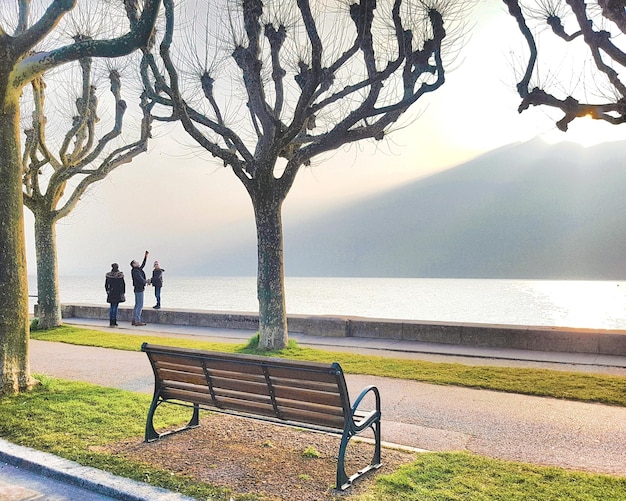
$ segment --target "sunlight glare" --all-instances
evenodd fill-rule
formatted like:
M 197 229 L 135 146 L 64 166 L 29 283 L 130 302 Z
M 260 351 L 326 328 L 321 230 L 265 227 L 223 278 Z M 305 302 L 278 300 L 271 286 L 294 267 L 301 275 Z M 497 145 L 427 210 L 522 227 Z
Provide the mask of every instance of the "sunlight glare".
M 555 325 L 586 328 L 593 326 L 602 329 L 615 329 L 615 320 L 623 316 L 626 299 L 626 284 L 622 282 L 596 281 L 567 281 L 536 281 L 535 285 L 545 294 L 545 298 L 552 303 L 553 319 Z
M 612 142 L 626 140 L 626 126 L 609 124 L 600 120 L 595 120 L 588 116 L 576 119 L 570 123 L 567 131 L 563 132 L 555 128 L 545 133 L 541 136 L 547 143 L 554 144 L 560 142 L 571 142 L 579 144 L 584 147 L 589 147 L 606 142 Z

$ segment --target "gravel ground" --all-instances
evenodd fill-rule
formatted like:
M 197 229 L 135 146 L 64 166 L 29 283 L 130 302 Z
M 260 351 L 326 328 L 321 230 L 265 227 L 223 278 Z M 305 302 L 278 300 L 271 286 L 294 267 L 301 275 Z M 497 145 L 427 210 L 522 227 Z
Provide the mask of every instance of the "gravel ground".
M 156 442 L 144 443 L 142 437 L 114 444 L 105 448 L 107 452 L 167 469 L 172 472 L 189 475 L 195 479 L 232 489 L 233 494 L 254 494 L 261 500 L 302 501 L 322 501 L 336 499 L 360 492 L 380 474 L 390 473 L 400 465 L 414 460 L 415 454 L 383 448 L 383 466 L 356 481 L 352 487 L 343 493 L 334 491 L 340 437 L 221 414 L 211 414 L 202 418 L 200 427 L 166 437 Z M 346 471 L 349 476 L 370 463 L 373 453 L 373 444 L 354 440 L 349 445 L 346 457 Z M 317 451 L 320 457 L 306 457 L 302 454 L 308 449 Z

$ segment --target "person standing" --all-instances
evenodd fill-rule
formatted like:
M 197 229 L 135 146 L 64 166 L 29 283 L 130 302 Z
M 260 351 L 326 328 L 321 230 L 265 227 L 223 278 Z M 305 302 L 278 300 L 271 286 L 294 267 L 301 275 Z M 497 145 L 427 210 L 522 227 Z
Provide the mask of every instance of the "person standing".
M 110 305 L 110 326 L 113 327 L 117 326 L 117 316 L 119 303 L 125 302 L 125 281 L 123 272 L 119 270 L 118 262 L 111 265 L 111 271 L 105 274 L 105 288 L 107 295 L 107 301 Z
M 141 317 L 144 299 L 144 292 L 147 281 L 145 273 L 143 269 L 146 263 L 149 252 L 145 251 L 144 257 L 141 264 L 134 260 L 130 262 L 131 268 L 131 273 L 135 298 L 135 305 L 133 311 L 132 325 L 142 326 L 147 324 L 141 321 Z
M 152 272 L 152 276 L 150 280 L 151 285 L 154 287 L 156 302 L 155 306 L 152 307 L 155 309 L 161 309 L 161 289 L 163 285 L 163 275 L 164 269 L 160 268 L 159 261 L 154 261 L 154 267 Z

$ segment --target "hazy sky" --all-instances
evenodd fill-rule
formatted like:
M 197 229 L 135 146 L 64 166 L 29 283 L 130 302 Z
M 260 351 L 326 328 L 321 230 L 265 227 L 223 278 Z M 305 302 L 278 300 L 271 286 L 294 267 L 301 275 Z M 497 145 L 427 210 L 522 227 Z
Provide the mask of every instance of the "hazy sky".
M 468 20 L 470 35 L 447 76 L 442 88 L 420 100 L 410 115 L 403 118 L 393 134 L 383 143 L 357 145 L 319 160 L 311 167 L 301 171 L 285 203 L 283 213 L 285 226 L 295 223 L 303 216 L 457 165 L 494 148 L 540 135 L 550 142 L 568 140 L 590 144 L 604 140 L 620 140 L 621 128 L 597 123 L 575 122 L 566 135 L 555 129 L 554 120 L 536 108 L 518 115 L 519 98 L 515 93 L 514 52 L 522 53 L 524 46 L 512 19 L 505 13 L 503 2 L 486 0 L 479 4 Z M 88 193 L 71 215 L 57 223 L 60 274 L 99 274 L 108 271 L 110 263 L 116 261 L 126 270 L 131 259 L 140 259 L 146 249 L 151 251 L 150 262 L 157 258 L 170 273 L 190 274 L 184 265 L 198 250 L 225 247 L 245 236 L 255 235 L 251 202 L 242 185 L 230 170 L 216 165 L 183 134 L 171 129 L 158 128 L 148 153 L 120 168 Z M 30 274 L 35 272 L 31 214 L 25 210 Z

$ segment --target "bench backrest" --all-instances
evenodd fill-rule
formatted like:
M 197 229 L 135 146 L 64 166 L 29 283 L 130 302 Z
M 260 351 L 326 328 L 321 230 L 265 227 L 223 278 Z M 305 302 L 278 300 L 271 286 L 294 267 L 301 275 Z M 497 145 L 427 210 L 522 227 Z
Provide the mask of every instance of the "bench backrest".
M 141 348 L 149 357 L 155 376 L 155 389 L 164 400 L 177 400 L 202 406 L 262 416 L 283 421 L 302 423 L 334 430 L 342 430 L 351 413 L 348 392 L 343 372 L 338 363 L 326 364 L 240 354 L 232 354 L 154 345 L 144 343 Z

